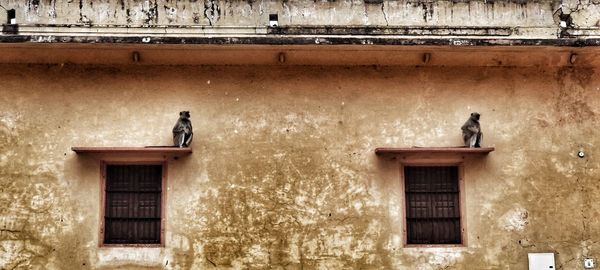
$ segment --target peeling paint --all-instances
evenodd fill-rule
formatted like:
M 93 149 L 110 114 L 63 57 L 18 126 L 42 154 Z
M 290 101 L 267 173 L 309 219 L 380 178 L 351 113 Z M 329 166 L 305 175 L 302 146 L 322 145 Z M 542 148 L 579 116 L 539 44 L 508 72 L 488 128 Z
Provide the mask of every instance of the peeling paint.
M 551 33 L 555 35 L 559 30 L 559 23 L 554 17 L 557 10 L 569 15 L 573 20 L 571 29 L 595 27 L 599 19 L 596 15 L 600 5 L 591 2 L 584 5 L 571 1 L 517 1 L 507 0 L 485 1 L 383 1 L 376 3 L 357 1 L 288 1 L 281 2 L 257 1 L 219 1 L 215 0 L 195 1 L 178 1 L 156 0 L 132 1 L 113 0 L 100 2 L 92 1 L 37 1 L 31 0 L 19 2 L 1 0 L 0 4 L 8 8 L 15 8 L 18 13 L 17 18 L 27 18 L 23 22 L 39 24 L 73 24 L 147 26 L 168 25 L 197 25 L 194 19 L 193 13 L 202 13 L 206 20 L 201 24 L 209 26 L 217 25 L 238 26 L 265 26 L 269 24 L 263 15 L 277 12 L 283 25 L 314 25 L 347 26 L 351 25 L 424 26 L 446 25 L 451 27 L 456 26 L 485 26 L 530 27 L 540 27 L 539 33 Z M 541 28 L 554 28 L 549 32 Z M 562 8 L 556 8 L 562 3 Z
M 501 216 L 500 221 L 500 226 L 504 229 L 510 231 L 523 231 L 529 222 L 528 220 L 529 214 L 527 210 L 519 206 L 516 206 Z

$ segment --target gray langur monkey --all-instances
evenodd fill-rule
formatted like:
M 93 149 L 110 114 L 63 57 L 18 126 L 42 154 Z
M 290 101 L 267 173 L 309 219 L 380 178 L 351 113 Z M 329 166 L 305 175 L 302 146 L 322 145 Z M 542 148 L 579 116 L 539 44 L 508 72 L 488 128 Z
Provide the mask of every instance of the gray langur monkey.
M 180 116 L 175 125 L 173 129 L 173 141 L 175 146 L 180 147 L 189 147 L 192 141 L 193 137 L 192 125 L 189 119 L 190 115 L 189 111 L 181 111 L 179 114 Z
M 480 114 L 476 112 L 473 112 L 465 123 L 461 128 L 464 142 L 465 146 L 472 148 L 481 148 L 482 138 L 483 137 L 479 121 L 480 117 Z

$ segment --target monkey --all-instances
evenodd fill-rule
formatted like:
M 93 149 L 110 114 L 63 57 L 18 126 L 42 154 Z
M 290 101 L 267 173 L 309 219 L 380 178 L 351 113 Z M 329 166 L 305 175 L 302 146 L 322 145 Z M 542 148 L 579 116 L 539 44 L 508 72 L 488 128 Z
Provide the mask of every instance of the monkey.
M 472 148 L 480 148 L 481 146 L 483 136 L 480 125 L 479 121 L 480 117 L 480 114 L 476 112 L 471 113 L 469 118 L 461 128 L 464 142 L 465 146 Z
M 173 141 L 175 146 L 180 147 L 189 147 L 192 141 L 193 137 L 192 125 L 189 119 L 190 115 L 189 111 L 181 111 L 179 114 L 180 116 L 175 125 L 173 129 Z

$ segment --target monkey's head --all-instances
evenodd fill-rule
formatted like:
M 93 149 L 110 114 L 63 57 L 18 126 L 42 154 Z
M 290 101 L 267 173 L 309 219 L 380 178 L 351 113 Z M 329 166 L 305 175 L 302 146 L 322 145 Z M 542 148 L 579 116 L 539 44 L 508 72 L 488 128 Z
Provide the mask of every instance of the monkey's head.
M 179 114 L 181 119 L 182 118 L 189 119 L 190 117 L 190 115 L 189 111 L 181 111 Z
M 479 121 L 480 117 L 480 114 L 477 112 L 473 112 L 472 114 L 471 112 L 470 118 L 475 120 Z

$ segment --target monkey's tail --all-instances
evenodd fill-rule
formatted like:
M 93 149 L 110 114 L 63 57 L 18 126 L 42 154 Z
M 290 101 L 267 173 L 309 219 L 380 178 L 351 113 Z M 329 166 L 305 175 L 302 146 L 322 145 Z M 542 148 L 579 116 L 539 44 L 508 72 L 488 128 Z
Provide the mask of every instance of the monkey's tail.
M 463 148 L 468 146 L 462 145 L 458 146 L 437 146 L 432 148 Z M 412 148 L 431 148 L 433 147 L 423 146 L 412 146 Z

